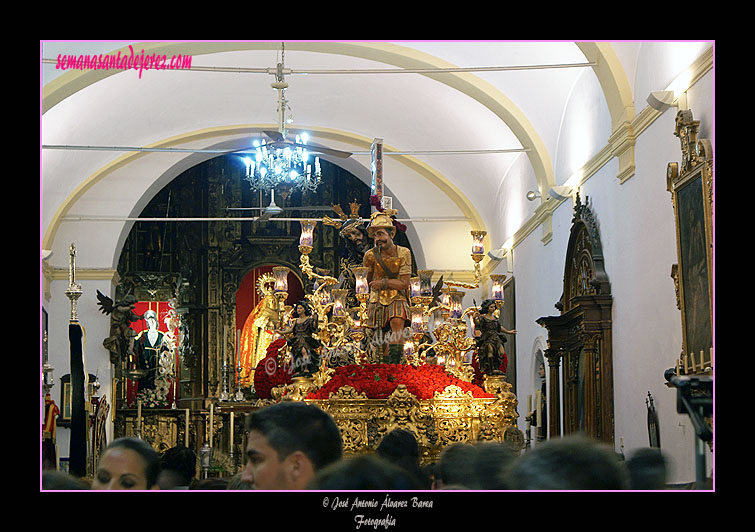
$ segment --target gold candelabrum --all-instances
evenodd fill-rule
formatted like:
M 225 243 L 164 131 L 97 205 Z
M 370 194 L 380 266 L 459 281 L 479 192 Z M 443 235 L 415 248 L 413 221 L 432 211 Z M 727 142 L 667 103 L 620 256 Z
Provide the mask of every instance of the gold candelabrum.
M 417 366 L 428 363 L 443 365 L 449 373 L 470 383 L 474 377 L 474 370 L 466 355 L 476 347 L 474 335 L 474 318 L 479 312 L 479 307 L 473 306 L 465 309 L 462 302 L 466 293 L 456 288 L 479 289 L 481 277 L 480 264 L 484 256 L 483 240 L 487 232 L 471 231 L 473 242 L 471 255 L 475 274 L 473 283 L 446 281 L 439 297 L 433 295 L 432 284 L 433 270 L 418 270 L 418 276 L 411 279 L 411 325 L 404 346 L 404 357 L 407 363 Z M 308 219 L 300 221 L 302 228 L 299 245 L 300 256 L 300 270 L 316 283 L 313 293 L 304 295 L 318 316 L 318 336 L 323 346 L 323 355 L 348 345 L 357 363 L 361 365 L 370 357 L 364 342 L 368 335 L 364 327 L 367 317 L 367 305 L 369 300 L 368 267 L 356 266 L 351 268 L 355 281 L 355 297 L 359 303 L 358 307 L 349 309 L 346 305 L 347 290 L 333 287 L 340 282 L 334 277 L 318 273 L 310 263 L 309 256 L 313 249 L 313 232 L 319 220 Z M 334 370 L 328 366 L 329 356 L 322 356 L 320 367 L 307 384 L 303 380 L 307 377 L 297 378 L 285 395 L 295 399 L 306 397 L 307 390 L 325 384 Z M 276 279 L 275 295 L 278 301 L 279 321 L 282 329 L 286 319 L 284 302 L 288 294 L 286 280 L 289 269 L 281 266 L 273 269 Z M 506 275 L 489 275 L 492 282 L 491 296 L 499 309 L 503 301 L 503 283 Z M 332 226 L 331 220 L 326 217 L 322 222 Z M 467 325 L 469 317 L 472 331 Z

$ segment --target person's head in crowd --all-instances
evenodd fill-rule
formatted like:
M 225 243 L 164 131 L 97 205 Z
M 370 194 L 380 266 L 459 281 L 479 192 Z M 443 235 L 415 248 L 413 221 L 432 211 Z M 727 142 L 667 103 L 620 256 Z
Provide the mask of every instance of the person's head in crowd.
M 91 488 L 83 481 L 63 471 L 55 470 L 44 470 L 42 473 L 42 490 L 87 490 Z
M 249 414 L 246 419 L 246 429 L 248 433 L 246 452 L 247 465 L 241 478 L 256 489 L 267 490 L 289 489 L 293 490 L 304 489 L 318 471 L 328 465 L 341 459 L 343 451 L 343 445 L 340 432 L 332 416 L 317 406 L 295 401 L 285 401 L 264 408 Z
M 503 478 L 507 469 L 514 461 L 518 455 L 510 446 L 504 443 L 489 441 L 474 444 L 475 450 L 473 461 L 473 479 L 468 487 L 477 490 L 497 490 L 504 489 Z
M 628 488 L 628 481 L 625 470 L 617 455 L 611 447 L 606 444 L 580 436 L 568 436 L 558 439 L 552 439 L 540 444 L 517 458 L 505 474 L 504 483 L 506 489 L 517 490 L 622 490 Z
M 206 478 L 198 481 L 192 484 L 188 489 L 191 490 L 228 490 L 229 479 L 223 478 Z
M 666 489 L 666 483 L 667 465 L 666 460 L 659 448 L 643 448 L 633 452 L 625 463 L 629 476 L 630 489 L 635 490 L 662 490 Z
M 162 456 L 161 463 L 161 471 L 158 477 L 158 483 L 161 490 L 167 490 L 188 489 L 195 476 L 197 459 L 196 452 L 182 445 L 178 445 L 165 451 Z
M 92 490 L 153 490 L 160 489 L 157 480 L 160 470 L 160 456 L 146 441 L 136 438 L 124 437 L 115 440 L 109 444 L 99 460 L 92 484 Z
M 375 455 L 369 454 L 350 456 L 328 466 L 317 473 L 309 485 L 309 489 L 318 490 L 347 490 L 418 490 L 423 488 L 418 482 L 416 478 L 403 468 L 389 462 Z
M 396 428 L 390 431 L 382 438 L 376 449 L 377 455 L 391 462 L 397 463 L 400 462 L 407 464 L 418 465 L 419 461 L 419 447 L 415 435 L 411 432 L 405 429 Z
M 473 476 L 475 455 L 475 448 L 470 444 L 457 442 L 446 446 L 441 452 L 438 461 L 434 470 L 435 476 L 435 485 L 436 489 L 469 489 L 470 484 L 474 482 Z
M 415 435 L 410 431 L 405 429 L 397 428 L 387 433 L 381 440 L 376 449 L 376 455 L 404 469 L 416 478 L 420 485 L 429 489 L 431 485 L 431 480 L 420 467 L 420 462 L 419 445 Z

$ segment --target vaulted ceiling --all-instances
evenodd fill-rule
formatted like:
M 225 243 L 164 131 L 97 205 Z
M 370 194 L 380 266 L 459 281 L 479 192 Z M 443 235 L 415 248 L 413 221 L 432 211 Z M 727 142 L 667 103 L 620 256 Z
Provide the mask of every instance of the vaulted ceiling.
M 494 228 L 501 215 L 501 191 L 505 179 L 521 180 L 520 190 L 544 190 L 565 180 L 555 172 L 564 120 L 576 86 L 587 78 L 600 88 L 601 98 L 581 103 L 594 122 L 588 129 L 600 145 L 635 113 L 631 82 L 641 43 L 545 42 L 353 42 L 286 42 L 283 55 L 280 42 L 42 42 L 42 248 L 58 250 L 62 266 L 67 246 L 80 228 L 75 217 L 120 217 L 122 227 L 113 228 L 118 222 L 101 222 L 102 234 L 85 243 L 100 254 L 90 265 L 116 264 L 119 243 L 125 238 L 128 217 L 136 217 L 155 193 L 182 171 L 214 155 L 173 149 L 203 150 L 247 147 L 264 130 L 277 129 L 277 93 L 271 86 L 277 64 L 284 60 L 293 131 L 307 130 L 312 144 L 355 153 L 349 159 L 328 159 L 370 183 L 370 146 L 375 138 L 383 141 L 385 186 L 402 218 L 444 217 L 466 219 L 463 231 Z M 191 57 L 191 70 L 61 69 L 58 57 L 110 54 L 123 54 Z M 524 220 L 538 205 L 525 202 L 519 217 Z M 146 151 L 142 148 L 168 148 L 163 151 Z M 106 233 L 115 229 L 118 239 Z

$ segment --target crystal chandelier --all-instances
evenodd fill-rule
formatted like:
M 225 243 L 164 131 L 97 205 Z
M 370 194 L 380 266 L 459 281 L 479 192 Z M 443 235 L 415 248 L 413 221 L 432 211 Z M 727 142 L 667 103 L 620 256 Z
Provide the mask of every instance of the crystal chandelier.
M 263 132 L 270 138 L 269 142 L 264 139 L 253 141 L 254 155 L 243 158 L 246 168 L 246 178 L 252 190 L 268 190 L 282 186 L 288 189 L 300 189 L 304 191 L 315 191 L 321 181 L 320 157 L 313 157 L 307 145 L 308 137 L 306 133 L 297 134 L 294 141 L 287 139 L 288 133 L 285 124 L 293 120 L 286 118 L 286 110 L 291 110 L 284 94 L 289 85 L 284 79 L 284 45 L 281 47 L 281 62 L 277 64 L 276 81 L 270 85 L 278 92 L 279 130 Z
M 295 143 L 280 143 L 255 140 L 253 146 L 257 153 L 252 157 L 245 157 L 246 173 L 245 179 L 249 184 L 252 190 L 268 190 L 282 185 L 294 189 L 298 188 L 304 191 L 312 191 L 316 190 L 321 181 L 321 170 L 319 157 L 313 157 L 306 149 L 306 133 L 295 137 Z

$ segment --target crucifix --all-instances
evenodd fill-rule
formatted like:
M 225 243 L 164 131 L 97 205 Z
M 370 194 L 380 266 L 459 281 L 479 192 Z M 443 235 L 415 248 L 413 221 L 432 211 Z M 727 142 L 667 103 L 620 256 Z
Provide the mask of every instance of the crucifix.
M 82 294 L 82 289 L 80 285 L 75 282 L 75 257 L 76 253 L 75 244 L 71 243 L 69 250 L 69 286 L 64 294 L 70 299 L 71 305 L 71 315 L 70 322 L 78 322 L 77 311 L 77 300 Z
M 383 201 L 383 181 L 382 148 L 383 140 L 376 137 L 371 144 L 371 171 L 372 175 L 371 192 L 372 195 L 377 197 L 381 205 Z M 373 206 L 373 212 L 377 209 Z

